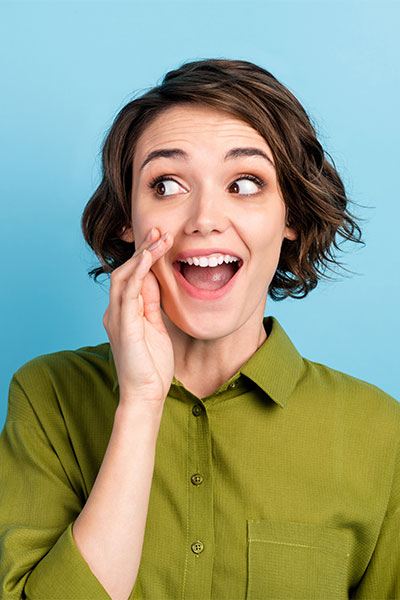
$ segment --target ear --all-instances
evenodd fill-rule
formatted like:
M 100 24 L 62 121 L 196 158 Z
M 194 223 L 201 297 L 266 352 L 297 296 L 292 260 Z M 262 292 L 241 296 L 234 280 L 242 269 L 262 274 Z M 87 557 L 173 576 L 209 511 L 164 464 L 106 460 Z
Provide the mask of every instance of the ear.
M 134 238 L 133 231 L 132 227 L 124 227 L 121 234 L 119 235 L 120 239 L 121 239 L 126 242 L 134 242 Z
M 288 239 L 293 241 L 294 240 L 298 238 L 298 234 L 295 230 L 291 228 L 287 225 L 285 228 L 284 233 L 284 238 Z

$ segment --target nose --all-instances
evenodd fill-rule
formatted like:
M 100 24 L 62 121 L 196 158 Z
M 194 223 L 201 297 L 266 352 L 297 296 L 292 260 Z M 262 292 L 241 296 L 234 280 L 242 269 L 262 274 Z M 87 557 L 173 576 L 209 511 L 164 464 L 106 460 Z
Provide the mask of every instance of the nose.
M 187 205 L 187 216 L 184 231 L 187 235 L 200 234 L 204 236 L 217 232 L 221 233 L 226 230 L 229 225 L 228 205 L 224 202 L 220 192 L 210 186 L 204 187 L 194 192 Z

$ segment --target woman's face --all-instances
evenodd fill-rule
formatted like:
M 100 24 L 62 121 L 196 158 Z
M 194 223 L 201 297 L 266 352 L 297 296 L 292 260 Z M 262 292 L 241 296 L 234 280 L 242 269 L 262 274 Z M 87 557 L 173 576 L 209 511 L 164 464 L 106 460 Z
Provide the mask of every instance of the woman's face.
M 198 105 L 182 105 L 169 108 L 160 115 L 144 130 L 137 143 L 133 164 L 132 207 L 133 231 L 127 231 L 123 237 L 139 246 L 152 226 L 158 227 L 162 233 L 168 231 L 174 237 L 171 249 L 153 265 L 152 270 L 160 284 L 161 306 L 165 314 L 175 325 L 189 336 L 200 339 L 216 339 L 229 335 L 244 325 L 262 321 L 269 284 L 276 270 L 284 237 L 295 239 L 295 233 L 286 227 L 285 205 L 278 188 L 271 150 L 261 135 L 246 123 L 226 113 Z M 189 250 L 189 256 L 214 255 L 217 259 L 226 254 L 240 258 L 241 267 L 223 295 L 218 290 L 197 292 L 185 283 L 177 271 L 176 255 Z M 210 268 L 187 266 L 186 274 L 195 273 L 196 278 L 205 279 L 199 286 L 217 287 L 219 277 L 229 276 L 237 269 L 224 264 L 218 274 Z M 167 157 L 161 156 L 146 161 L 150 153 L 161 150 L 180 150 Z M 207 276 L 217 282 L 208 284 Z M 155 177 L 159 181 L 152 187 Z

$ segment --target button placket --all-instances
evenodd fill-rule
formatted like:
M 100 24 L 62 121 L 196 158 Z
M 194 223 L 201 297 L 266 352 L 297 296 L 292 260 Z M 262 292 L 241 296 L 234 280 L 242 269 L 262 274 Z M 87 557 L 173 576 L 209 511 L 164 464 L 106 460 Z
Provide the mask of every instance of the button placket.
M 212 469 L 212 457 L 208 410 L 202 403 L 198 402 L 189 409 L 188 428 L 188 489 L 188 508 L 187 539 L 188 543 L 187 550 L 189 554 L 185 579 L 185 589 L 182 596 L 189 595 L 192 600 L 202 600 L 210 595 L 214 556 L 214 517 L 212 481 L 211 475 Z

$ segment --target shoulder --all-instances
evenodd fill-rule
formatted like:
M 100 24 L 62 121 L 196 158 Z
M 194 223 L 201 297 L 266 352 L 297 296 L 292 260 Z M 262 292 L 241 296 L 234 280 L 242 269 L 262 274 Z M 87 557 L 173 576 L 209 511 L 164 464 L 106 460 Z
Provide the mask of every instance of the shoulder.
M 381 425 L 390 423 L 400 431 L 400 403 L 394 398 L 375 385 L 317 362 L 303 358 L 303 375 L 300 379 L 299 384 L 300 389 L 312 391 L 319 400 L 334 410 L 341 409 L 343 413 L 361 422 L 366 420 L 370 422 L 374 419 L 376 423 Z
M 112 390 L 113 380 L 110 362 L 110 346 L 108 342 L 93 346 L 87 346 L 72 350 L 64 350 L 37 356 L 22 365 L 14 374 L 10 383 L 9 398 L 9 418 L 26 418 L 33 408 L 34 413 L 50 411 L 67 403 L 70 406 L 78 404 L 82 398 L 88 399 L 96 397 L 96 391 L 103 394 L 105 389 Z
M 49 380 L 53 379 L 55 383 L 58 378 L 65 379 L 69 377 L 77 378 L 90 374 L 94 375 L 103 371 L 107 371 L 110 369 L 109 360 L 109 343 L 105 343 L 94 346 L 87 346 L 72 350 L 64 350 L 37 356 L 25 363 L 15 372 L 14 376 L 22 385 L 25 384 L 29 386 L 33 383 L 39 383 L 43 380 Z
M 322 364 L 303 358 L 303 370 L 295 391 L 295 401 L 292 405 L 297 405 L 296 413 L 305 418 L 316 431 L 318 436 L 324 444 L 330 444 L 339 450 L 341 457 L 352 464 L 352 469 L 368 473 L 368 478 L 381 477 L 385 472 L 390 479 L 396 471 L 396 477 L 400 477 L 400 464 L 396 467 L 396 462 L 400 457 L 400 403 L 394 398 L 375 385 Z M 377 471 L 373 474 L 375 467 Z

